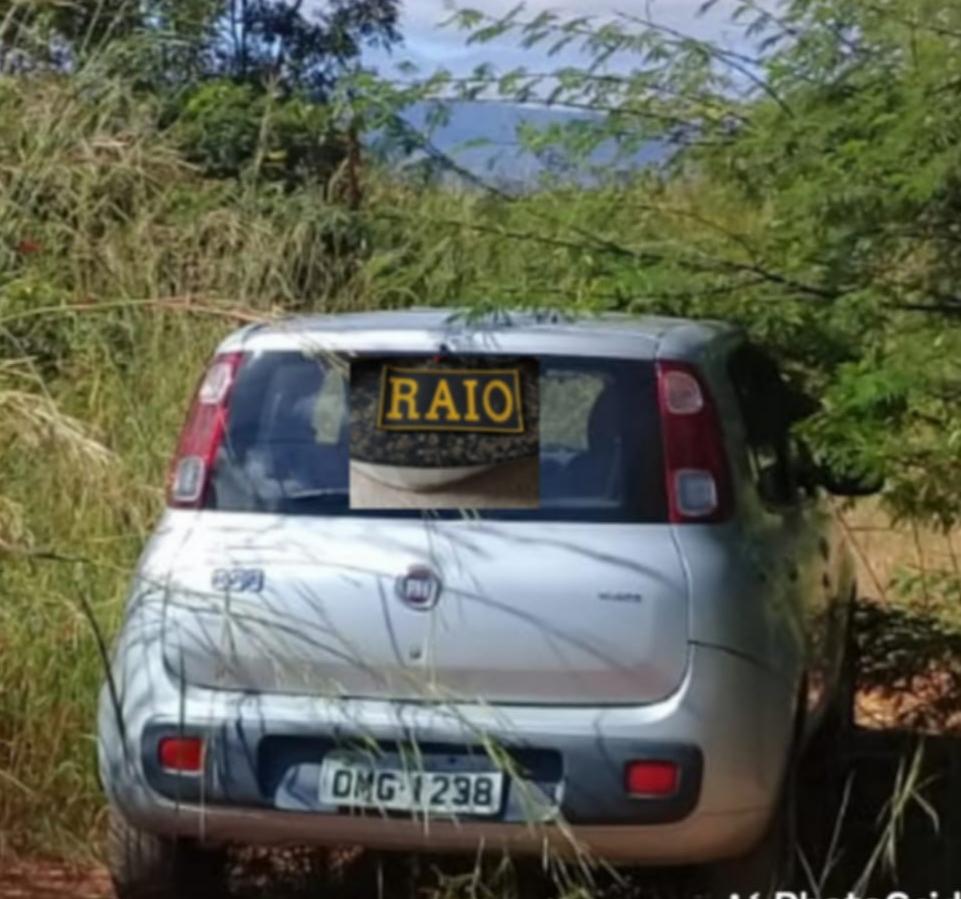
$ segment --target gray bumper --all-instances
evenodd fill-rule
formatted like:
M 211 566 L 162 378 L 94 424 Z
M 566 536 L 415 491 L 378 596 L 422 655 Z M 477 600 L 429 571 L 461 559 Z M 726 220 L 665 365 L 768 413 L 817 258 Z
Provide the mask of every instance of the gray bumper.
M 339 808 L 321 803 L 317 794 L 322 763 L 330 753 L 352 751 L 375 763 L 398 771 L 416 766 L 426 771 L 462 772 L 503 770 L 508 774 L 505 796 L 497 821 L 519 825 L 561 819 L 571 824 L 653 824 L 680 821 L 695 809 L 700 793 L 703 767 L 702 753 L 696 746 L 631 738 L 609 739 L 600 748 L 595 736 L 531 739 L 513 733 L 473 733 L 467 728 L 457 737 L 437 726 L 398 733 L 397 727 L 319 729 L 309 721 L 269 720 L 247 717 L 228 722 L 152 720 L 143 731 L 140 764 L 149 787 L 168 800 L 183 803 L 270 809 L 337 815 Z M 673 761 L 681 772 L 677 791 L 667 798 L 630 798 L 624 791 L 624 772 L 629 761 Z M 157 762 L 160 739 L 182 735 L 204 738 L 207 750 L 203 777 L 183 776 L 163 771 Z
M 279 695 L 254 696 L 192 688 L 178 689 L 163 666 L 159 650 L 145 654 L 143 641 L 120 647 L 114 675 L 123 700 L 119 715 L 105 690 L 100 709 L 100 772 L 110 800 L 136 825 L 151 831 L 198 836 L 211 841 L 319 844 L 357 843 L 382 848 L 476 851 L 480 844 L 540 853 L 546 840 L 559 849 L 589 849 L 609 859 L 653 863 L 691 863 L 734 855 L 750 847 L 762 835 L 777 796 L 792 734 L 795 689 L 749 662 L 720 650 L 693 646 L 687 676 L 678 693 L 663 702 L 646 706 L 609 708 L 491 707 L 480 705 L 423 705 Z M 415 742 L 426 756 L 456 764 L 458 753 L 485 757 L 484 745 L 502 746 L 514 770 L 500 815 L 495 819 L 423 822 L 395 816 L 344 814 L 320 804 L 315 792 L 325 752 L 362 739 L 388 752 Z M 645 758 L 677 760 L 682 772 L 679 792 L 670 799 L 629 799 L 624 792 L 625 762 Z M 202 735 L 209 741 L 206 771 L 200 780 L 164 774 L 154 762 L 159 737 L 177 732 Z

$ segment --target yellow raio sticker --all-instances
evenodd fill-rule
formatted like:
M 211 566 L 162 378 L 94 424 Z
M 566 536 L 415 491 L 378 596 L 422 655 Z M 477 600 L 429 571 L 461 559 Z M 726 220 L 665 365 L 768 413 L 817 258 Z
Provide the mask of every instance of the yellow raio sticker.
M 451 431 L 485 433 L 522 434 L 524 430 L 519 369 L 469 369 L 413 368 L 385 365 L 382 369 L 377 424 L 381 430 L 412 431 Z

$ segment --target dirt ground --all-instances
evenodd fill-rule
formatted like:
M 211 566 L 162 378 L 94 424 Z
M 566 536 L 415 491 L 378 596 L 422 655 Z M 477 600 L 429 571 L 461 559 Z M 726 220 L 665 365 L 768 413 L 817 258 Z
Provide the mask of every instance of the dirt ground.
M 72 899 L 104 899 L 113 895 L 106 872 L 99 868 L 84 868 L 51 861 L 36 860 L 27 862 L 11 862 L 0 862 L 0 899 L 61 899 L 68 896 Z

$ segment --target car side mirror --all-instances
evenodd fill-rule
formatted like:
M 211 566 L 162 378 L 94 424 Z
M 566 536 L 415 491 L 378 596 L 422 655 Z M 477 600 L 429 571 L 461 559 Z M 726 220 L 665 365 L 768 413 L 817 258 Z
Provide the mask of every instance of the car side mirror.
M 880 492 L 885 484 L 883 476 L 876 474 L 854 474 L 834 469 L 826 465 L 818 465 L 817 470 L 817 482 L 832 495 L 851 498 L 871 496 Z
M 884 476 L 879 474 L 855 473 L 818 461 L 804 440 L 795 438 L 794 443 L 795 462 L 799 486 L 810 494 L 815 494 L 818 488 L 824 489 L 833 495 L 841 497 L 865 497 L 879 493 L 884 487 Z

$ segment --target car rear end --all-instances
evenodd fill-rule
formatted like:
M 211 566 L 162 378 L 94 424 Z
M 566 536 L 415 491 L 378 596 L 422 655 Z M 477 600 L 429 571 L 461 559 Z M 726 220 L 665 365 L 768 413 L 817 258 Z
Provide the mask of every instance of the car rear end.
M 637 331 L 538 325 L 480 331 L 414 323 L 389 330 L 359 316 L 360 325 L 244 332 L 222 346 L 197 392 L 172 468 L 168 509 L 142 557 L 100 713 L 100 769 L 110 799 L 128 821 L 145 831 L 251 843 L 357 843 L 374 847 L 476 850 L 480 843 L 541 852 L 545 841 L 561 850 L 592 850 L 609 859 L 663 864 L 705 861 L 741 853 L 763 834 L 776 800 L 792 735 L 795 684 L 769 674 L 762 660 L 692 637 L 689 562 L 679 549 L 681 529 L 701 529 L 721 551 L 737 539 L 736 482 L 709 364 L 666 326 Z M 349 364 L 372 354 L 469 353 L 536 356 L 540 369 L 540 503 L 536 509 L 436 511 L 350 509 L 349 495 Z

